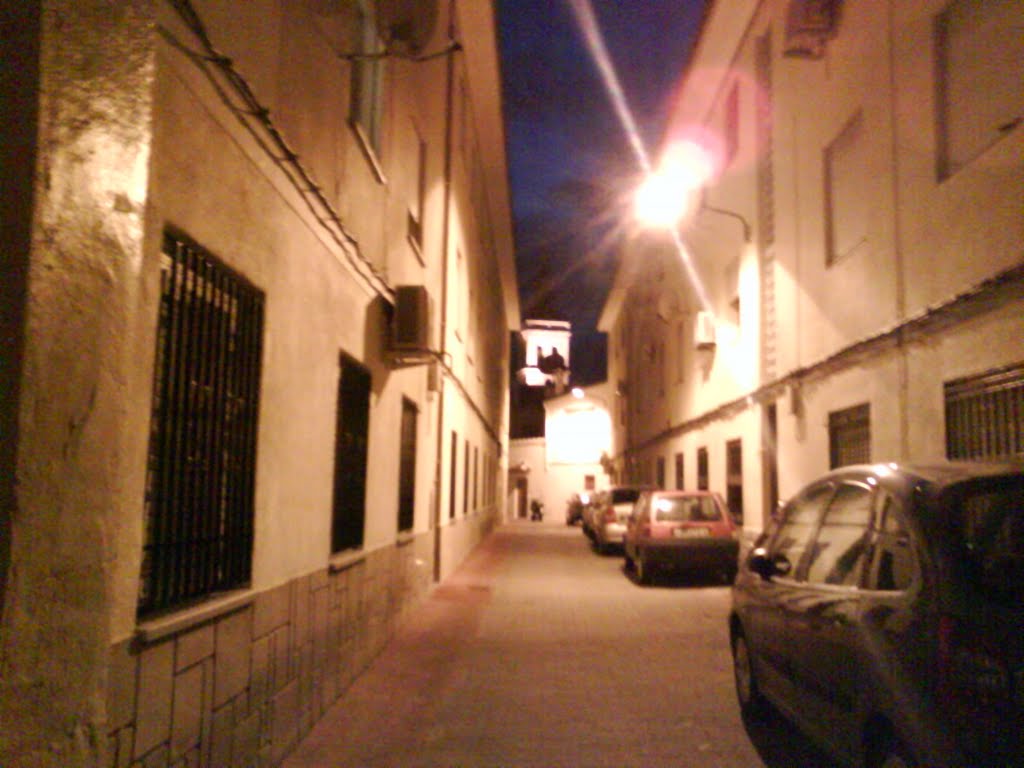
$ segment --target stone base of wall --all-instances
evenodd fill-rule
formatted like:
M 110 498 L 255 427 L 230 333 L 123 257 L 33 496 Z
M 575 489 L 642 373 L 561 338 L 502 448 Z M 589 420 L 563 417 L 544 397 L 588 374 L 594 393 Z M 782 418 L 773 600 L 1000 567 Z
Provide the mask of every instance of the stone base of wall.
M 156 642 L 127 641 L 111 647 L 108 687 L 108 767 L 113 768 L 242 768 L 276 766 L 382 649 L 399 624 L 430 588 L 434 539 L 432 532 L 372 553 L 344 568 L 313 573 L 257 595 L 252 603 Z

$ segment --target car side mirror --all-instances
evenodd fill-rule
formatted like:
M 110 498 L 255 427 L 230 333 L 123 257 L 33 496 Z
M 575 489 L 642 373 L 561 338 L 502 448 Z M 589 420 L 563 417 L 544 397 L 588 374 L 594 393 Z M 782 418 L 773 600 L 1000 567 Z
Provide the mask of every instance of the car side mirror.
M 777 575 L 785 576 L 790 572 L 792 567 L 790 561 L 785 556 L 780 554 L 772 556 L 765 547 L 757 547 L 752 550 L 748 559 L 748 567 L 763 579 L 768 580 Z

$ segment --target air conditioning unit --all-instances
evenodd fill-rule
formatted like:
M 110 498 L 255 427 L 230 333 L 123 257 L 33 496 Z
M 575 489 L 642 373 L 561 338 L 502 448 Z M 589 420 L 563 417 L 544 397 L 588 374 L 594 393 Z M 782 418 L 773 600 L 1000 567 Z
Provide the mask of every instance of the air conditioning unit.
M 378 0 L 378 13 L 383 35 L 390 49 L 413 55 L 420 54 L 432 37 L 439 15 L 439 0 Z
M 709 349 L 714 347 L 716 343 L 715 320 L 713 314 L 708 311 L 700 311 L 696 313 L 694 337 L 697 349 Z
M 417 285 L 396 286 L 395 293 L 395 306 L 391 326 L 391 350 L 400 353 L 425 353 L 430 351 L 430 327 L 429 296 L 425 287 Z

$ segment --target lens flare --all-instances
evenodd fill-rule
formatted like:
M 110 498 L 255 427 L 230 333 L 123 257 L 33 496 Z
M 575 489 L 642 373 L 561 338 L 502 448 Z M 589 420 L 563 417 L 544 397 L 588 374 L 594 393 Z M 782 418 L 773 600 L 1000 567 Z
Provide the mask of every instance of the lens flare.
M 568 0 L 590 54 L 601 76 L 602 82 L 639 165 L 645 176 L 653 178 L 660 174 L 654 174 L 649 155 L 644 145 L 607 50 L 590 0 Z M 695 143 L 685 144 L 673 151 L 680 153 L 673 157 L 670 151 L 666 157 L 673 164 L 687 169 L 687 173 L 706 173 L 700 184 L 704 183 L 714 171 L 712 158 Z M 676 227 L 670 228 L 674 244 L 702 308 L 708 309 L 710 304 L 702 282 L 696 271 L 690 254 Z M 653 198 L 660 196 L 663 201 L 668 200 L 680 190 L 664 189 L 665 179 L 649 182 L 655 186 L 641 193 L 653 207 L 660 208 L 662 204 Z M 671 215 L 664 209 L 654 215 L 659 218 Z

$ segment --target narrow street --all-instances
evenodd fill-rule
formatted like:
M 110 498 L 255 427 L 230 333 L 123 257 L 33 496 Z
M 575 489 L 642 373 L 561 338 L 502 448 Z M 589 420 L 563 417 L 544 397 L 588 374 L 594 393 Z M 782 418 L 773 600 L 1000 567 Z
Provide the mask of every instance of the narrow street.
M 730 590 L 722 585 L 667 578 L 643 589 L 624 574 L 621 557 L 595 555 L 580 530 L 552 522 L 515 522 L 494 532 L 450 579 L 439 585 L 365 674 L 360 677 L 284 763 L 285 768 L 339 768 L 345 766 L 710 766 L 717 768 L 771 766 L 828 767 L 782 722 L 767 722 L 752 737 L 743 726 L 734 697 L 726 624 Z

